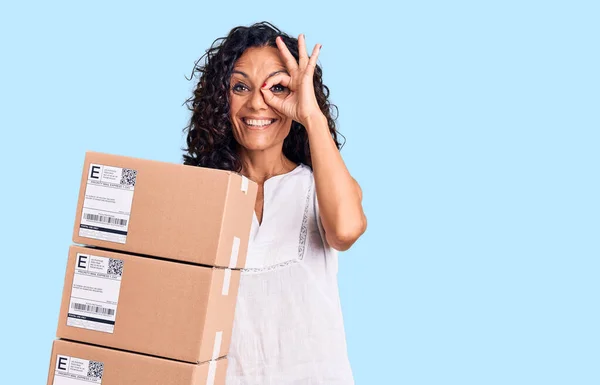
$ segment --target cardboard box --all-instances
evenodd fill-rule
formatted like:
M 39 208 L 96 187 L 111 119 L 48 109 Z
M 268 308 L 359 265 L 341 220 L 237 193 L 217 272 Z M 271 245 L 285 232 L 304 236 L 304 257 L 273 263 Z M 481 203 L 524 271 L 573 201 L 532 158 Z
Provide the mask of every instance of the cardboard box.
M 230 342 L 240 276 L 240 270 L 217 268 L 131 255 L 87 247 L 70 246 L 56 337 L 72 340 L 190 362 L 196 363 L 218 358 L 227 354 Z
M 92 152 L 87 152 L 85 156 L 72 242 L 81 244 L 213 266 L 236 268 L 244 268 L 257 191 L 257 184 L 234 172 Z
M 97 384 L 109 385 L 225 385 L 227 362 L 226 358 L 201 364 L 193 364 L 134 353 L 63 340 L 55 340 L 53 343 L 47 385 L 71 385 L 84 384 L 93 385 Z

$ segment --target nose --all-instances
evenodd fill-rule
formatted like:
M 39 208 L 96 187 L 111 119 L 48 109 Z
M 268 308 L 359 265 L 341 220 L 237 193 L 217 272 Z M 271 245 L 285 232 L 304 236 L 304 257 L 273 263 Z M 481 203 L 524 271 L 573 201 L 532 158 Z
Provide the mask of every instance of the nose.
M 253 91 L 252 91 L 248 101 L 249 105 L 250 108 L 256 110 L 266 109 L 269 107 L 268 106 L 265 101 L 262 93 L 259 88 L 257 88 Z

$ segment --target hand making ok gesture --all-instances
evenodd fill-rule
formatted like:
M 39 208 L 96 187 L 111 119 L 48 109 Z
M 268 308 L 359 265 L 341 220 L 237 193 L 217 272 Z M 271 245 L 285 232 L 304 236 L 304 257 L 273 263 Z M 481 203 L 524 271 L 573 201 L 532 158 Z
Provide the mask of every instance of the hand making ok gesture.
M 289 117 L 307 127 L 307 123 L 312 119 L 323 116 L 317 101 L 313 84 L 313 78 L 318 56 L 322 45 L 315 45 L 310 59 L 307 54 L 304 33 L 298 37 L 299 64 L 295 59 L 281 38 L 277 36 L 276 43 L 285 65 L 289 74 L 281 73 L 269 78 L 263 85 L 261 89 L 267 104 L 285 116 Z M 276 97 L 270 89 L 273 85 L 280 84 L 289 89 L 290 93 L 284 98 Z

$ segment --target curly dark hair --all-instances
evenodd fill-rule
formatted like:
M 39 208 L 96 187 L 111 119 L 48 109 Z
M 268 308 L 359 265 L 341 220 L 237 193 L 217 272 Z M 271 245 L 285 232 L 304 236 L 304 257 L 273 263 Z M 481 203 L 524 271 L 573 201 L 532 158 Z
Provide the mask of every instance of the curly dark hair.
M 277 36 L 281 36 L 284 42 L 295 59 L 299 61 L 298 39 L 289 36 L 270 23 L 265 21 L 247 27 L 239 26 L 232 29 L 227 36 L 216 39 L 202 57 L 196 61 L 189 80 L 193 79 L 196 75 L 199 79 L 192 96 L 184 103 L 192 113 L 189 123 L 183 130 L 187 135 L 183 158 L 183 164 L 241 172 L 242 163 L 238 153 L 238 144 L 234 137 L 229 112 L 229 97 L 230 77 L 236 61 L 248 48 L 269 46 L 277 48 L 275 40 Z M 302 163 L 312 167 L 308 135 L 304 126 L 293 120 L 289 134 L 284 141 L 283 152 L 286 157 L 296 163 Z M 339 151 L 343 145 L 338 141 L 338 133 L 336 129 L 338 107 L 328 101 L 329 89 L 322 83 L 322 70 L 318 64 L 314 71 L 314 87 L 317 101 L 322 112 L 326 116 L 330 132 Z M 337 116 L 333 117 L 331 112 L 334 108 Z M 199 62 L 206 57 L 205 65 Z

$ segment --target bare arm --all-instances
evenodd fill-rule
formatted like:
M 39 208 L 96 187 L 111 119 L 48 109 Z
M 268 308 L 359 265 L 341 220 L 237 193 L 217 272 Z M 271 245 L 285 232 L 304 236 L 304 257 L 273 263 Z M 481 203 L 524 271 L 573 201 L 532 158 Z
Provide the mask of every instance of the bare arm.
M 326 118 L 322 115 L 307 122 L 306 127 L 308 134 L 311 151 L 312 164 L 315 180 L 317 197 L 319 204 L 321 221 L 323 225 L 328 243 L 334 248 L 340 251 L 348 250 L 365 231 L 367 226 L 367 221 L 362 206 L 362 191 L 358 183 L 350 174 L 330 133 Z
M 280 37 L 275 40 L 289 74 L 281 73 L 268 78 L 261 89 L 265 98 L 265 102 L 279 112 L 303 124 L 307 130 L 311 151 L 311 155 L 321 219 L 328 243 L 334 248 L 340 251 L 348 250 L 366 230 L 367 222 L 362 207 L 362 192 L 358 184 L 349 173 L 330 133 L 326 117 L 321 111 L 315 95 L 313 80 L 321 45 L 315 45 L 312 56 L 308 57 L 304 37 L 302 33 L 298 39 L 299 61 L 296 60 Z M 269 90 L 273 84 L 280 84 L 290 90 L 290 94 L 284 98 L 277 97 Z

